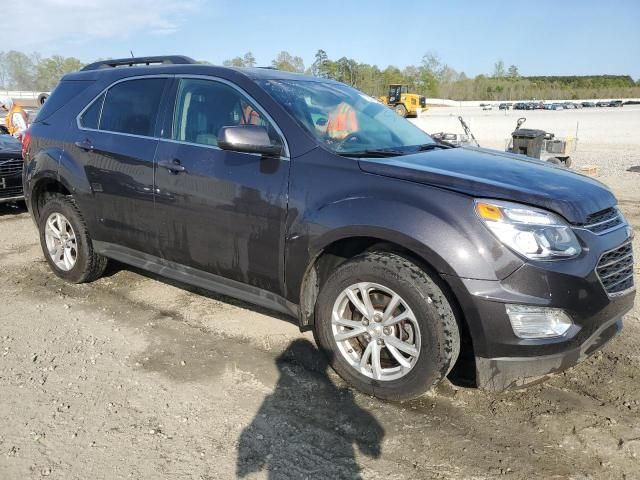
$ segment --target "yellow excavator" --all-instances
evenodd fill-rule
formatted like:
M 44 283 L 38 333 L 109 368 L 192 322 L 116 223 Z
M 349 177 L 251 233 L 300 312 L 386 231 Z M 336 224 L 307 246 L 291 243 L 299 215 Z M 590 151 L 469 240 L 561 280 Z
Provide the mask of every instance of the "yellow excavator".
M 414 93 L 409 93 L 408 86 L 399 84 L 391 84 L 389 87 L 389 92 L 387 96 L 378 97 L 378 100 L 382 103 L 394 109 L 397 114 L 403 117 L 414 116 L 412 117 L 417 117 L 419 111 L 423 112 L 428 110 L 425 97 Z

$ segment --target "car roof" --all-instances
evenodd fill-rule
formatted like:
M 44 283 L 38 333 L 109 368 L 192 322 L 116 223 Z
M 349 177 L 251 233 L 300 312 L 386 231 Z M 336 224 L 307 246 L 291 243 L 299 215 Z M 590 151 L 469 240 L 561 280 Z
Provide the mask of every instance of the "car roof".
M 333 83 L 340 83 L 329 79 L 314 77 L 298 73 L 283 71 L 268 67 L 266 68 L 232 67 L 218 66 L 206 64 L 178 64 L 174 65 L 160 64 L 161 65 L 137 66 L 126 66 L 110 67 L 76 72 L 65 75 L 64 80 L 97 80 L 105 77 L 122 78 L 133 76 L 142 76 L 164 74 L 185 74 L 230 77 L 240 75 L 252 80 L 290 80 Z

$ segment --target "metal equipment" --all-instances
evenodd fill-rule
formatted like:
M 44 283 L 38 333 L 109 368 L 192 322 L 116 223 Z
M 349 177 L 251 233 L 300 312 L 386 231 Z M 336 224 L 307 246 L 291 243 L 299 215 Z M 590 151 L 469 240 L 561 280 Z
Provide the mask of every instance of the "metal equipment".
M 463 134 L 439 132 L 430 135 L 435 141 L 457 146 L 474 146 L 478 147 L 480 146 L 477 140 L 464 120 L 462 116 L 458 116 L 458 119 L 465 133 Z
M 524 129 L 520 127 L 526 122 L 526 118 L 522 117 L 517 120 L 517 124 L 507 144 L 506 151 L 540 159 L 556 165 L 562 165 L 568 168 L 571 164 L 570 153 L 574 152 L 576 147 L 575 137 L 556 138 L 555 134 L 536 129 Z

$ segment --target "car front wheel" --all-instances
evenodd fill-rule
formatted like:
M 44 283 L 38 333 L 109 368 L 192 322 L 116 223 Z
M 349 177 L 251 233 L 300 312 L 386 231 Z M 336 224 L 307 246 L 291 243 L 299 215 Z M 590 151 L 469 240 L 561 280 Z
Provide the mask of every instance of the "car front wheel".
M 460 347 L 459 331 L 454 313 L 441 288 L 425 271 L 403 257 L 388 252 L 374 252 L 361 255 L 341 265 L 328 279 L 321 290 L 316 307 L 315 337 L 318 344 L 327 355 L 332 366 L 341 377 L 360 390 L 383 399 L 402 400 L 417 397 L 439 383 L 449 372 L 457 359 Z

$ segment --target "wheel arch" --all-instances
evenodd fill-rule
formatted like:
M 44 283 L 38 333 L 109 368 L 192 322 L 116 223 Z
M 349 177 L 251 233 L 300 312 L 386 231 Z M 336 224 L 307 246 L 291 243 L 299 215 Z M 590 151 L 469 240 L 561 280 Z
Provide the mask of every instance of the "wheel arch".
M 72 189 L 59 177 L 51 175 L 41 175 L 38 179 L 34 180 L 29 199 L 29 206 L 33 216 L 36 220 L 40 217 L 40 213 L 46 202 L 52 195 L 71 195 Z
M 415 248 L 405 236 L 394 231 L 392 240 L 389 235 L 377 230 L 366 235 L 347 235 L 335 238 L 318 250 L 309 263 L 305 272 L 300 288 L 299 326 L 302 331 L 311 330 L 315 325 L 315 307 L 320 290 L 334 269 L 356 256 L 367 252 L 380 251 L 392 253 L 403 257 L 415 264 L 432 278 L 440 288 L 451 306 L 458 323 L 461 339 L 461 349 L 457 365 L 464 365 L 464 368 L 454 368 L 456 377 L 466 376 L 466 371 L 475 373 L 475 366 L 470 365 L 475 359 L 471 332 L 461 306 L 451 287 L 434 265 L 443 261 L 434 252 L 426 253 Z M 466 384 L 474 381 L 474 379 L 461 378 L 461 382 Z

